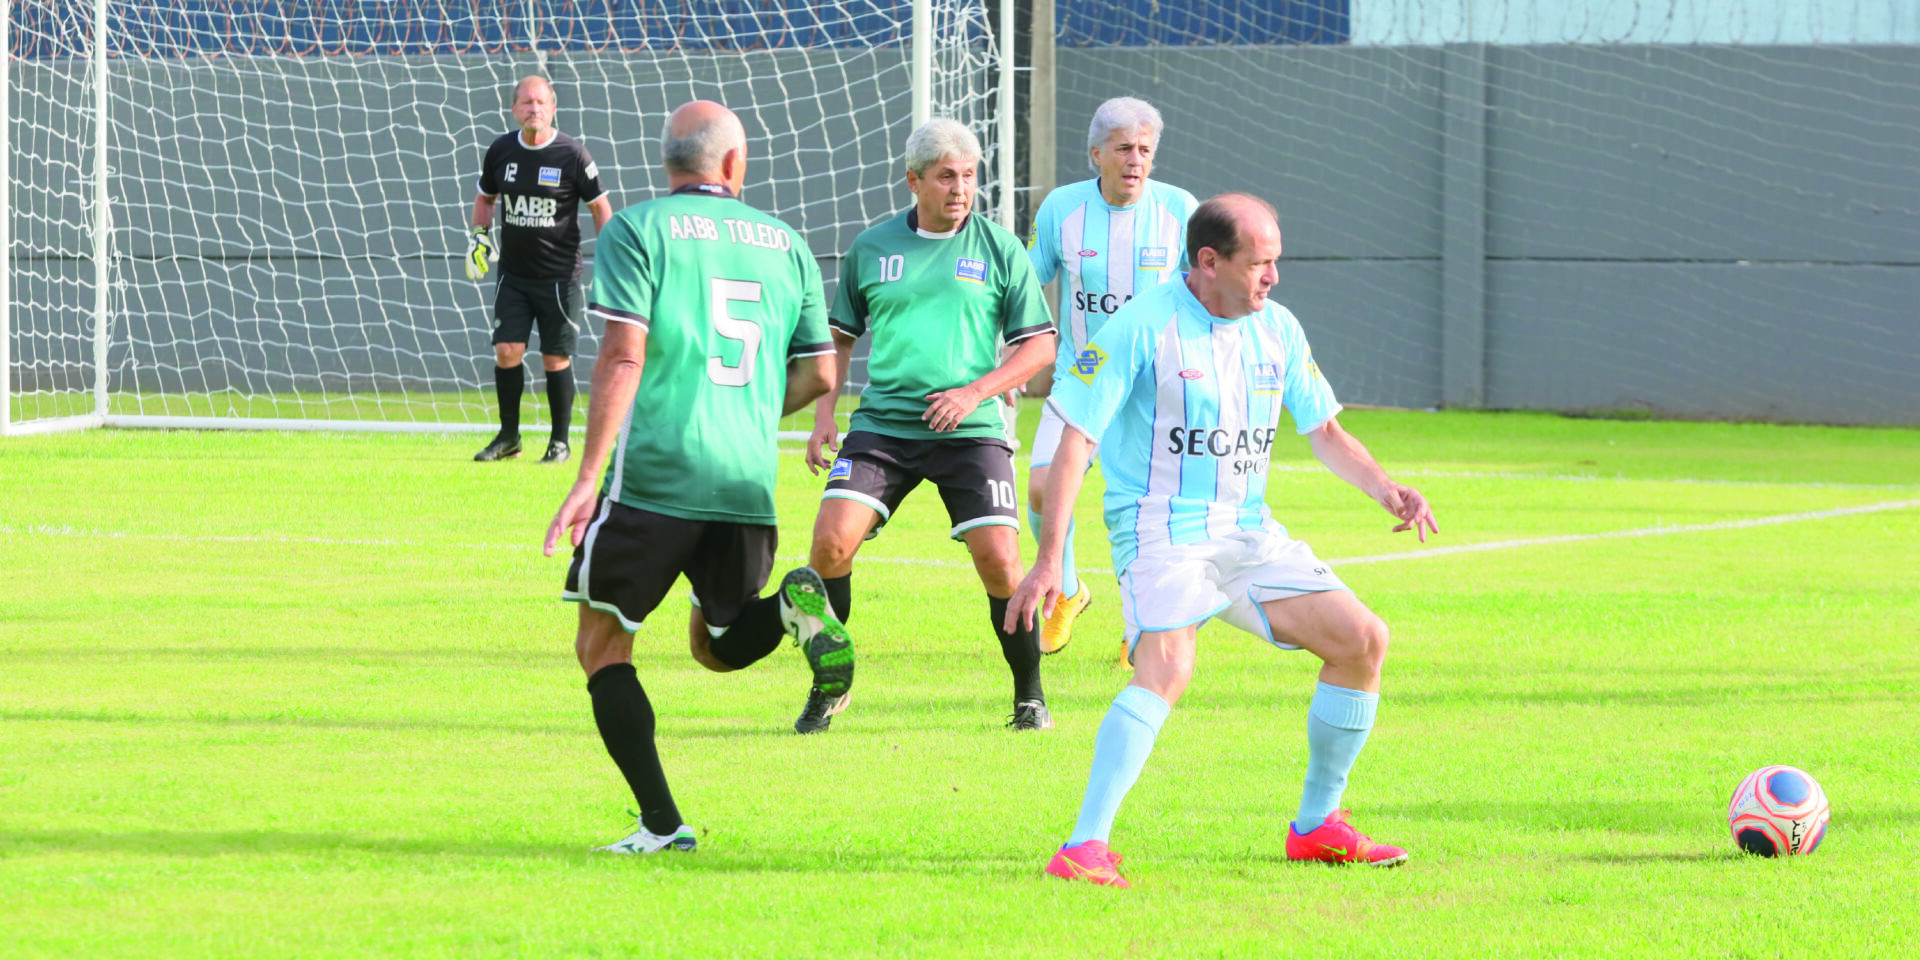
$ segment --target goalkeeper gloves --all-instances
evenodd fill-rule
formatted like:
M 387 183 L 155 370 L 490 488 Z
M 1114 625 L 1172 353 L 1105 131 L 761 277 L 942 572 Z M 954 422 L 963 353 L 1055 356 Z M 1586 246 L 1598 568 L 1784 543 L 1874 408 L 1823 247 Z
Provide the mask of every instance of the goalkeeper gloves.
M 465 264 L 466 274 L 470 280 L 480 281 L 487 273 L 491 263 L 498 260 L 498 253 L 490 234 L 490 228 L 483 226 L 474 226 L 472 230 Z

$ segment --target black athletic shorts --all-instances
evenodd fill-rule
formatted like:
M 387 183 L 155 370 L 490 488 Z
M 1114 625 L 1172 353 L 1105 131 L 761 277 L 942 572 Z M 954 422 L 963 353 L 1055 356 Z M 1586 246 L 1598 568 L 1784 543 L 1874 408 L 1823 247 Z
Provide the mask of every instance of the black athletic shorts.
M 862 431 L 848 433 L 831 469 L 823 498 L 842 498 L 864 503 L 880 514 L 880 525 L 885 525 L 904 498 L 923 480 L 936 484 L 952 522 L 951 538 L 961 540 L 967 530 L 988 525 L 1020 526 L 1012 448 L 1004 441 L 988 438 L 906 439 Z
M 581 545 L 575 548 L 562 597 L 617 616 L 627 631 L 635 632 L 684 572 L 709 626 L 717 628 L 733 624 L 746 604 L 756 599 L 771 573 L 777 542 L 777 526 L 683 519 L 634 508 L 603 497 Z
M 534 327 L 538 324 L 540 353 L 545 356 L 572 357 L 578 338 L 578 321 L 583 317 L 581 290 L 577 282 L 570 280 L 535 281 L 521 278 L 502 272 L 497 283 L 494 326 L 491 340 L 493 344 L 526 344 Z

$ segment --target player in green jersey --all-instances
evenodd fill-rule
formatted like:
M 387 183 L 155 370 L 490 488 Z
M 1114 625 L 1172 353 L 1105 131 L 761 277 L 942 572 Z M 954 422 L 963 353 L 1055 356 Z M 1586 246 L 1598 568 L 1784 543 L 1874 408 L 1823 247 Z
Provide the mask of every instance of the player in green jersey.
M 575 547 L 562 598 L 580 603 L 576 648 L 604 745 L 629 783 L 642 812 L 631 836 L 599 849 L 622 854 L 694 849 L 696 839 L 676 808 L 654 745 L 654 711 L 631 662 L 633 634 L 683 573 L 690 580 L 696 605 L 690 629 L 694 659 L 719 673 L 745 667 L 768 655 L 788 632 L 800 641 L 814 672 L 814 687 L 843 693 L 852 680 L 853 649 L 813 569 L 789 572 L 774 597 L 758 597 L 771 571 L 777 537 L 773 493 L 777 469 L 777 421 L 827 392 L 836 374 L 817 263 L 797 231 L 736 199 L 746 173 L 746 141 L 739 119 L 718 103 L 694 101 L 673 112 L 662 140 L 671 193 L 618 213 L 599 238 L 590 315 L 604 323 L 579 474 L 546 534 L 545 551 L 551 556 L 565 535 Z
M 809 466 L 830 471 L 814 529 L 810 561 L 824 579 L 831 606 L 844 621 L 850 609 L 852 560 L 862 541 L 878 533 L 909 492 L 925 479 L 938 488 L 952 522 L 950 536 L 966 544 L 989 599 L 990 615 L 1015 682 L 1014 713 L 1008 724 L 1016 730 L 1047 729 L 1052 725 L 1041 688 L 1037 631 L 1029 625 L 1011 633 L 1003 628 L 1006 604 L 1022 574 L 1017 540 L 1019 517 L 1011 445 L 996 397 L 1053 362 L 1056 336 L 1025 246 L 1011 232 L 972 212 L 981 147 L 971 132 L 955 121 L 939 118 L 920 127 L 906 140 L 907 185 L 916 198 L 914 207 L 859 234 L 844 260 L 830 319 L 840 371 L 846 371 L 857 336 L 871 335 L 867 386 L 840 447 L 832 393 L 818 403 L 808 450 Z M 824 731 L 847 702 L 847 696 L 815 688 L 796 727 L 802 732 Z M 1016 345 L 1002 362 L 1001 344 Z

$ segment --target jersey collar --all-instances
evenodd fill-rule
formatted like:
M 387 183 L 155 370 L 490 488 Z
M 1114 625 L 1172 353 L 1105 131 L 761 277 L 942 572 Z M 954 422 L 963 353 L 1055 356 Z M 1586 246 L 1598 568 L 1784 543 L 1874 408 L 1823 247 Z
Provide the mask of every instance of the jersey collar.
M 553 145 L 560 138 L 561 134 L 557 129 L 553 129 L 553 137 L 544 144 L 538 145 L 529 144 L 526 139 L 524 131 L 515 131 L 516 142 L 524 149 L 537 151 Z
M 937 233 L 920 228 L 916 207 L 908 210 L 906 220 L 908 228 L 923 238 L 938 240 L 952 238 L 964 229 L 972 216 L 971 212 L 954 226 L 950 232 Z
M 669 195 L 697 194 L 730 198 L 737 198 L 735 194 L 723 184 L 701 182 L 685 184 L 672 190 Z

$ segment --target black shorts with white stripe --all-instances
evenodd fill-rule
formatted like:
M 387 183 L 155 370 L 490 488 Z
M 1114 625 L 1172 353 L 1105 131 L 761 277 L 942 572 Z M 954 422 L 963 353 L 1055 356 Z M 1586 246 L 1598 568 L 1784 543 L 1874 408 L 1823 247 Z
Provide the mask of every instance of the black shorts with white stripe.
M 578 324 L 582 317 L 582 292 L 577 282 L 572 280 L 529 280 L 502 272 L 497 285 L 494 326 L 491 340 L 493 344 L 526 344 L 537 323 L 539 333 L 539 352 L 545 356 L 571 357 L 577 344 Z
M 757 598 L 771 574 L 778 536 L 777 526 L 678 518 L 628 506 L 603 497 L 581 545 L 575 548 L 561 597 L 616 616 L 627 631 L 635 632 L 684 573 L 710 627 L 720 628 L 733 624 L 747 604 Z

